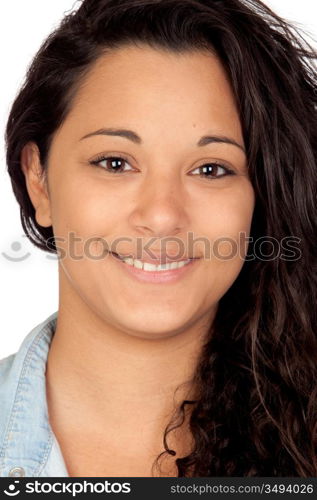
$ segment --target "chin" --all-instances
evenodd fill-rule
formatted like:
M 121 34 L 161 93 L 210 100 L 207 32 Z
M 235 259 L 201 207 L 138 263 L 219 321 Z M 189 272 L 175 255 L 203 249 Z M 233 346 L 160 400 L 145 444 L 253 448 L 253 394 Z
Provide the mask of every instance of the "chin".
M 174 310 L 173 317 L 169 318 L 166 316 L 162 318 L 158 315 L 152 314 L 141 316 L 138 322 L 135 317 L 131 319 L 126 329 L 130 332 L 131 335 L 142 338 L 169 338 L 181 333 L 188 328 L 189 321 L 184 318 L 183 322 L 180 314 L 175 317 L 175 312 Z M 125 320 L 128 320 L 128 315 L 125 315 Z

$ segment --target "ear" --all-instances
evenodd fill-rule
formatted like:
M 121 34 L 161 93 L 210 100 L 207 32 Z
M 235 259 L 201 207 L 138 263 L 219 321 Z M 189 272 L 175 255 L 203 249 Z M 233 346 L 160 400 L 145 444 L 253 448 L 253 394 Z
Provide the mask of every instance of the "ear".
M 25 177 L 27 190 L 31 201 L 35 210 L 35 217 L 38 224 L 43 227 L 50 227 L 52 224 L 50 202 L 47 184 L 47 179 L 46 172 L 43 171 L 40 161 L 40 154 L 37 145 L 32 142 L 28 142 L 23 148 L 21 155 L 21 167 Z

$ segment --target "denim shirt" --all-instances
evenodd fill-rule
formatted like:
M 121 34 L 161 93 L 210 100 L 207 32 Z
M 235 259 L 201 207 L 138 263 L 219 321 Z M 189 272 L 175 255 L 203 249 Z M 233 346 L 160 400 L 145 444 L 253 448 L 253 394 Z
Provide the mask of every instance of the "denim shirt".
M 57 318 L 57 311 L 39 324 L 25 337 L 18 352 L 0 360 L 0 477 L 69 477 L 65 463 L 57 440 L 51 428 L 49 421 L 46 394 L 46 382 L 45 375 L 47 358 L 50 344 L 55 330 Z

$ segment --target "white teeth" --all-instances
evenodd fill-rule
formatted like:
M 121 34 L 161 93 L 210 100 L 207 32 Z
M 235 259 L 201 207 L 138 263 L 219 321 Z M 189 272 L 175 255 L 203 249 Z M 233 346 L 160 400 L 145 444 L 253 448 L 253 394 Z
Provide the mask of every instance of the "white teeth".
M 142 264 L 142 262 L 138 260 L 134 260 L 133 263 L 134 267 L 141 269 L 142 269 L 143 262 Z
M 125 258 L 121 258 L 126 264 L 131 265 L 139 269 L 142 269 L 146 271 L 161 271 L 165 270 L 176 269 L 185 266 L 189 261 L 190 263 L 190 259 L 182 261 L 163 264 L 161 265 L 157 265 L 150 263 L 142 262 L 141 260 L 133 259 L 129 257 Z
M 133 258 L 124 258 L 126 259 L 121 259 L 124 260 L 127 264 L 132 265 L 133 265 Z
M 147 271 L 155 271 L 157 267 L 155 264 L 147 263 L 143 263 L 143 269 Z

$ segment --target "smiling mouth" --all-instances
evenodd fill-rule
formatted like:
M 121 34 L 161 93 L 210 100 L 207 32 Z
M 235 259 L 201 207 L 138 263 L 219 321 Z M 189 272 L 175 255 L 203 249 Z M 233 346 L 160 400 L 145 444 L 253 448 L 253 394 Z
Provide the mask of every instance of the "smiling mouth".
M 170 261 L 165 263 L 159 264 L 155 264 L 152 262 L 148 262 L 137 259 L 130 257 L 125 257 L 121 256 L 115 252 L 111 252 L 112 255 L 122 262 L 132 267 L 142 270 L 151 272 L 158 271 L 168 271 L 178 269 L 187 265 L 198 258 L 192 258 L 175 261 Z

